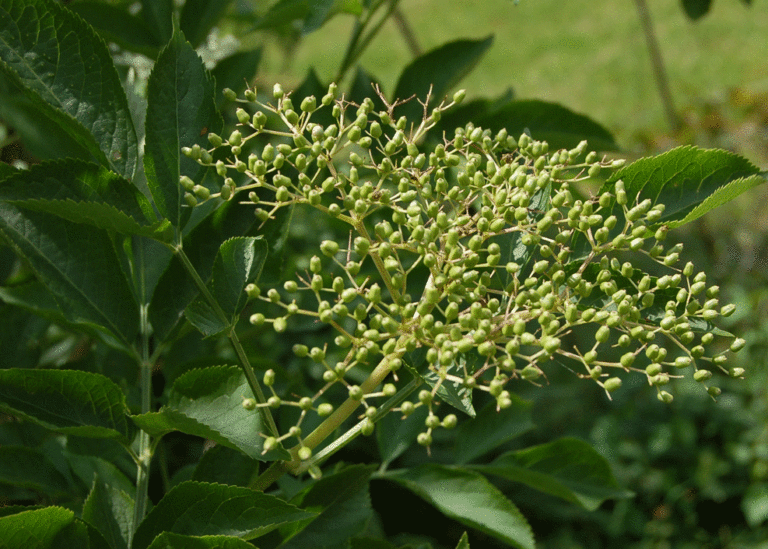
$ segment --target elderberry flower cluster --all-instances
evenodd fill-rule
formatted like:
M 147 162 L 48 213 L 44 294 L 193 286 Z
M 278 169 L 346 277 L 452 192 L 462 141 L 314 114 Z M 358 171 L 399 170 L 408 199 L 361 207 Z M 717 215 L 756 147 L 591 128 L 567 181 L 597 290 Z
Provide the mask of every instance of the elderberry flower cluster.
M 276 84 L 270 102 L 259 101 L 254 89 L 238 100 L 229 89 L 224 94 L 243 105 L 235 112 L 240 126 L 227 137 L 209 134 L 210 149 L 184 148 L 184 153 L 224 178 L 218 194 L 182 176 L 188 206 L 210 199 L 232 200 L 246 195 L 260 221 L 267 224 L 281 208 L 304 204 L 350 227 L 349 241 L 323 240 L 305 272 L 294 273 L 279 287 L 248 286 L 249 297 L 266 303 L 249 321 L 283 332 L 298 314 L 333 327 L 337 336 L 323 348 L 296 344 L 293 353 L 322 367 L 325 387 L 292 403 L 274 393 L 263 403 L 248 402 L 251 407 L 299 406 L 301 421 L 280 439 L 269 437 L 265 452 L 289 437 L 296 439 L 298 459 L 307 460 L 328 430 L 362 406 L 359 430 L 369 435 L 382 414 L 395 409 L 406 417 L 422 405 L 429 410 L 419 444 L 430 445 L 433 429 L 455 427 L 457 416 L 436 414 L 442 386 L 465 394 L 481 390 L 493 396 L 500 410 L 511 405 L 514 380 L 536 381 L 545 378 L 547 365 L 557 360 L 610 394 L 621 386 L 623 374 L 642 374 L 664 403 L 674 399 L 664 386 L 687 370 L 715 397 L 721 390 L 710 383 L 714 369 L 739 378 L 744 370 L 725 367 L 726 354 L 706 352 L 718 332 L 710 321 L 733 313 L 733 305 L 720 306 L 717 286 L 708 286 L 706 274 L 680 262 L 681 245 L 667 245 L 667 227 L 659 222 L 665 206 L 630 196 L 620 180 L 596 197 L 585 197 L 574 184 L 621 167 L 622 162 L 599 157 L 582 142 L 575 149 L 550 151 L 547 143 L 467 125 L 425 150 L 425 136 L 440 120 L 443 112 L 464 98 L 463 91 L 431 110 L 426 102 L 419 122 L 395 116 L 397 103 L 377 112 L 370 98 L 357 105 L 338 95 L 334 84 L 322 98 L 304 97 L 298 105 Z M 316 436 L 302 437 L 300 423 L 309 411 L 338 422 Z M 343 385 L 349 398 L 337 408 L 323 399 L 328 387 Z M 312 121 L 314 113 L 329 108 L 333 123 L 321 125 Z M 248 140 L 263 139 L 260 151 L 241 158 Z M 276 373 L 270 369 L 263 379 L 271 391 Z M 729 346 L 734 353 L 745 345 L 737 338 Z M 365 375 L 349 375 L 357 368 Z

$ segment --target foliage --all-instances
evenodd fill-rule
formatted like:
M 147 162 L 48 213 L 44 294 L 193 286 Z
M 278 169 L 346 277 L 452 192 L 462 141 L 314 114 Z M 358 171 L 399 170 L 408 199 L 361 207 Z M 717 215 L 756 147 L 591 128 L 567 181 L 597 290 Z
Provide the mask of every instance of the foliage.
M 512 493 L 521 484 L 587 511 L 630 495 L 616 480 L 606 459 L 582 440 L 565 437 L 520 447 L 533 428 L 531 405 L 517 395 L 548 379 L 555 390 L 562 366 L 619 400 L 637 376 L 646 379 L 663 403 L 673 402 L 668 383 L 684 371 L 711 396 L 745 368 L 725 365 L 726 358 L 747 344 L 711 323 L 734 312 L 704 272 L 680 261 L 681 245 L 667 245 L 667 230 L 693 220 L 765 180 L 757 168 L 733 153 L 687 147 L 631 164 L 588 151 L 586 139 L 605 152 L 617 148 L 608 131 L 559 105 L 510 99 L 464 101 L 464 91 L 445 98 L 490 46 L 492 39 L 455 41 L 420 56 L 404 69 L 393 98 L 375 92 L 364 70 L 349 78 L 359 56 L 398 2 L 278 2 L 263 13 L 243 14 L 232 21 L 287 37 L 318 28 L 335 15 L 351 14 L 359 21 L 338 75 L 347 88 L 321 84 L 313 73 L 292 93 L 276 85 L 267 93 L 241 83 L 252 78 L 258 51 L 232 53 L 209 71 L 196 51 L 229 8 L 228 2 L 143 2 L 137 15 L 113 3 L 75 2 L 66 8 L 50 0 L 0 0 L 0 114 L 41 161 L 23 169 L 0 163 L 0 230 L 3 240 L 3 368 L 0 372 L 0 479 L 7 504 L 0 516 L 4 547 L 86 544 L 100 547 L 233 546 L 288 547 L 415 546 L 418 537 L 388 535 L 379 490 L 406 490 L 462 526 L 454 537 L 430 529 L 431 543 L 468 548 L 473 539 L 493 539 L 512 547 L 533 547 L 535 533 Z M 137 77 L 140 60 L 128 52 L 146 55 L 154 65 L 147 80 Z M 133 65 L 117 65 L 104 40 L 114 43 Z M 759 522 L 760 487 L 751 493 L 750 521 Z M 375 435 L 375 442 L 360 443 L 359 435 Z M 603 184 L 592 198 L 589 183 Z

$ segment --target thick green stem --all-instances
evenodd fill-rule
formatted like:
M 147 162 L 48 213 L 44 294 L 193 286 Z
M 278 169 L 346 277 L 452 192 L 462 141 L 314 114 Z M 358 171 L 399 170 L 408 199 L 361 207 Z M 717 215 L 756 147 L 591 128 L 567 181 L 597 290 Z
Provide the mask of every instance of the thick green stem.
M 134 533 L 145 516 L 148 502 L 149 469 L 152 455 L 151 448 L 151 439 L 147 432 L 139 431 L 139 449 L 136 461 L 137 466 L 136 495 L 134 506 L 133 526 L 130 532 Z M 152 364 L 149 354 L 149 334 L 148 309 L 146 304 L 141 306 L 140 313 L 141 350 L 140 377 L 141 401 L 141 414 L 151 413 L 152 384 L 151 386 Z

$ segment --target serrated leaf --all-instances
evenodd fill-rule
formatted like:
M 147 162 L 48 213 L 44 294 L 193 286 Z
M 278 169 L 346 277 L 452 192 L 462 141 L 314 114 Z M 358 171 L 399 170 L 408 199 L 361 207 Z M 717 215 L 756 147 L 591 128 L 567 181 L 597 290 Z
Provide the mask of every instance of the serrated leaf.
M 746 159 L 728 151 L 712 149 L 702 149 L 691 146 L 683 146 L 654 157 L 641 159 L 613 173 L 598 193 L 611 191 L 619 179 L 623 180 L 628 198 L 633 205 L 647 198 L 651 199 L 653 204 L 665 204 L 665 209 L 658 223 L 667 224 L 670 228 L 677 227 L 702 215 L 712 208 L 734 198 L 751 187 L 765 182 L 764 177 L 756 177 L 760 170 Z M 702 204 L 709 199 L 707 206 Z
M 133 538 L 132 549 L 147 549 L 158 534 L 165 532 L 194 536 L 210 536 L 227 535 L 249 540 L 265 534 L 281 525 L 310 518 L 315 514 L 300 509 L 273 496 L 240 487 L 189 481 L 180 484 L 169 491 L 148 514 L 138 527 Z
M 531 527 L 515 505 L 510 501 L 482 475 L 465 469 L 433 464 L 426 464 L 407 470 L 387 473 L 383 478 L 397 483 L 411 491 L 431 504 L 447 516 L 465 525 L 479 530 L 514 547 L 522 549 L 534 549 L 535 543 Z
M 631 497 L 632 493 L 619 487 L 607 461 L 586 442 L 571 438 L 563 438 L 555 441 L 537 446 L 503 454 L 487 465 L 472 466 L 472 469 L 529 485 L 533 488 L 576 504 L 593 512 L 607 499 L 624 498 Z
M 181 10 L 180 23 L 181 30 L 195 48 L 202 44 L 207 37 L 211 29 L 216 26 L 233 0 L 187 0 Z
M 75 519 L 74 512 L 60 507 L 44 507 L 46 508 L 19 512 L 15 514 L 0 517 L 0 529 L 3 533 L 0 543 L 0 549 L 18 549 L 45 548 L 54 547 L 54 542 L 59 540 L 59 535 L 65 528 L 73 523 Z
M 184 191 L 179 182 L 180 176 L 185 175 L 197 183 L 201 182 L 206 169 L 181 153 L 181 148 L 197 144 L 204 148 L 208 147 L 206 132 L 220 132 L 223 122 L 216 108 L 214 82 L 210 74 L 206 71 L 202 61 L 181 32 L 175 32 L 170 42 L 161 52 L 150 76 L 148 86 L 148 101 L 145 127 L 146 139 L 144 163 L 148 185 L 155 203 L 162 216 L 170 220 L 175 227 L 181 228 L 192 210 L 182 206 Z
M 215 79 L 217 92 L 216 97 L 220 108 L 226 103 L 226 99 L 221 92 L 224 88 L 229 88 L 233 90 L 238 94 L 242 93 L 257 72 L 259 63 L 262 55 L 262 48 L 258 48 L 253 50 L 238 52 L 231 55 L 219 61 L 211 72 Z
M 13 486 L 30 489 L 51 496 L 60 496 L 69 492 L 71 488 L 66 479 L 58 470 L 45 453 L 39 450 L 22 446 L 0 446 L 0 482 Z
M 101 532 L 112 549 L 127 549 L 133 525 L 134 501 L 130 495 L 114 486 L 106 484 L 96 477 L 91 490 L 83 505 L 82 518 Z
M 116 384 L 102 374 L 70 370 L 26 370 L 10 369 L 0 371 L 0 408 L 9 413 L 27 419 L 56 432 L 96 438 L 119 438 L 130 440 L 132 432 L 126 414 L 125 396 Z
M 156 29 L 148 24 L 143 18 L 129 13 L 126 9 L 106 3 L 94 1 L 81 1 L 68 5 L 68 9 L 77 14 L 97 30 L 104 39 L 117 44 L 126 50 L 140 53 L 151 58 L 156 57 L 160 47 L 167 42 L 170 35 L 165 40 L 159 41 L 156 36 Z
M 89 324 L 95 328 L 109 333 L 119 340 L 124 347 L 130 346 L 138 330 L 138 308 L 123 272 L 112 242 L 107 233 L 88 226 L 69 222 L 46 213 L 23 210 L 6 203 L 0 203 L 0 233 L 18 254 L 27 260 L 32 269 L 56 297 L 59 306 L 69 322 Z
M 472 120 L 477 126 L 497 132 L 503 128 L 507 129 L 510 135 L 518 137 L 524 133 L 529 133 L 534 139 L 547 141 L 551 149 L 572 148 L 585 139 L 589 142 L 590 148 L 596 150 L 617 150 L 618 148 L 611 133 L 598 123 L 586 116 L 574 112 L 559 104 L 537 100 L 513 100 L 502 106 L 497 106 L 490 111 Z
M 129 179 L 134 176 L 138 155 L 138 144 L 125 94 L 105 43 L 84 21 L 57 3 L 49 0 L 6 0 L 0 8 L 0 18 L 3 22 L 0 32 L 0 70 L 20 87 L 36 108 L 92 155 L 97 161 Z
M 483 455 L 497 447 L 528 431 L 533 428 L 531 409 L 532 405 L 513 394 L 509 394 L 513 404 L 505 409 L 496 411 L 496 402 L 492 401 L 483 408 L 472 421 L 462 423 L 457 430 L 455 446 L 455 463 L 463 464 Z
M 253 549 L 253 545 L 239 538 L 230 536 L 190 536 L 177 534 L 169 532 L 163 532 L 155 538 L 148 549 L 178 549 L 183 547 L 185 549 Z
M 189 371 L 175 380 L 166 405 L 158 412 L 132 416 L 135 423 L 155 437 L 174 430 L 206 438 L 239 451 L 254 459 L 265 461 L 291 458 L 282 448 L 262 455 L 264 436 L 269 431 L 262 423 L 261 414 L 255 410 L 246 410 L 241 406 L 244 398 L 254 398 L 244 374 L 236 366 L 219 366 Z
M 439 104 L 448 92 L 458 84 L 476 65 L 493 43 L 493 35 L 481 40 L 457 40 L 443 45 L 418 57 L 405 68 L 399 78 L 394 94 L 394 99 L 407 99 L 415 95 L 419 100 L 425 101 L 431 89 L 430 105 Z M 422 116 L 423 109 L 422 105 L 413 100 L 398 108 L 397 114 L 406 116 L 413 121 Z
M 322 509 L 318 514 L 301 525 L 301 529 L 280 545 L 278 549 L 301 549 L 308 547 L 331 549 L 341 549 L 346 548 L 350 538 L 364 529 L 372 516 L 372 512 L 368 484 L 369 479 L 375 467 L 371 466 L 353 465 L 331 476 L 324 477 L 291 499 L 291 503 L 305 509 Z

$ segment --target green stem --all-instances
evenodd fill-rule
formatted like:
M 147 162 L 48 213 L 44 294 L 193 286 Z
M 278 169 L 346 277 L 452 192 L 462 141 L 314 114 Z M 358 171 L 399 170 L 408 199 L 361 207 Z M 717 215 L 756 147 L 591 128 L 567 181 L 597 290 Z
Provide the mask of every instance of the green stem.
M 340 82 L 344 77 L 348 71 L 360 57 L 376 35 L 381 29 L 386 21 L 397 7 L 399 0 L 389 0 L 390 5 L 387 12 L 367 34 L 363 38 L 363 33 L 372 20 L 374 15 L 385 2 L 381 1 L 374 4 L 368 11 L 362 20 L 357 21 L 353 30 L 345 55 L 338 72 L 335 81 Z
M 152 455 L 151 446 L 151 440 L 149 434 L 142 430 L 139 433 L 139 449 L 136 461 L 137 465 L 136 496 L 134 507 L 132 534 L 136 530 L 146 514 L 148 499 L 149 469 Z M 141 353 L 140 374 L 141 400 L 141 414 L 151 413 L 151 404 L 152 388 L 151 384 L 152 364 L 149 354 L 149 335 L 148 308 L 145 303 L 140 310 Z
M 192 278 L 200 292 L 222 322 L 230 326 L 228 336 L 230 342 L 239 359 L 239 364 L 245 375 L 248 383 L 258 403 L 266 404 L 266 399 L 259 382 L 235 331 L 235 325 L 227 316 L 211 293 L 195 268 L 180 246 L 173 249 Z M 278 436 L 278 429 L 269 409 L 267 406 L 259 406 L 258 408 L 264 422 L 272 436 Z

